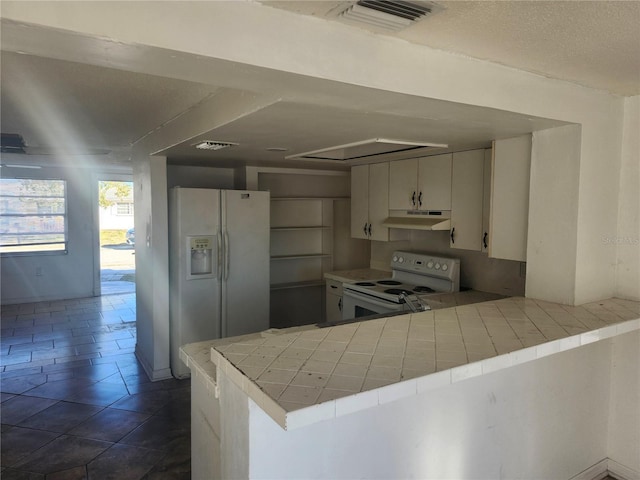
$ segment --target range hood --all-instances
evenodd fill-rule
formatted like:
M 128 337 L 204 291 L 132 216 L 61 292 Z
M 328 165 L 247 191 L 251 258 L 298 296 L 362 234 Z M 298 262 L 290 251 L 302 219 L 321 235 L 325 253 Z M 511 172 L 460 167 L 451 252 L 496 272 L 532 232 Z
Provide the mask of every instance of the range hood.
M 342 145 L 334 146 L 302 153 L 286 156 L 285 159 L 337 160 L 338 161 L 359 160 L 385 154 L 405 152 L 418 149 L 423 153 L 430 148 L 434 149 L 447 148 L 448 144 L 440 144 L 425 142 L 418 142 L 380 138 L 374 138 L 366 140 L 360 141 Z
M 383 226 L 390 228 L 417 230 L 440 231 L 447 231 L 451 229 L 450 211 L 419 211 L 390 211 L 390 216 L 383 222 Z

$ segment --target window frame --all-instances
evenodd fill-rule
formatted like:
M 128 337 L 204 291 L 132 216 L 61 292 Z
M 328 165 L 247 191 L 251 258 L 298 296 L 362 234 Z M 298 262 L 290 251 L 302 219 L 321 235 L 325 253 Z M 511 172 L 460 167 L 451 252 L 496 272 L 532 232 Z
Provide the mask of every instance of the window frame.
M 18 257 L 31 256 L 54 255 L 67 255 L 69 251 L 69 181 L 65 178 L 47 175 L 41 177 L 35 176 L 3 175 L 0 179 L 0 187 L 3 180 L 27 180 L 41 182 L 62 182 L 64 187 L 64 196 L 62 197 L 64 205 L 64 209 L 63 213 L 56 213 L 55 216 L 62 216 L 64 227 L 64 240 L 61 242 L 36 243 L 24 245 L 33 249 L 22 251 L 0 251 L 0 257 Z M 61 245 L 62 248 L 53 250 L 43 249 L 38 249 L 49 245 Z M 43 214 L 25 215 L 12 215 L 10 216 L 31 217 L 43 216 Z M 0 218 L 6 216 L 0 214 Z

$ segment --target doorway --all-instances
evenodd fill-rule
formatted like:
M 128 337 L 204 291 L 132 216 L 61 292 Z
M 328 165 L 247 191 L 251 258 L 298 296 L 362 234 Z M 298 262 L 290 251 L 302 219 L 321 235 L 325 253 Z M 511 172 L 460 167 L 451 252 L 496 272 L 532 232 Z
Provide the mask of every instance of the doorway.
M 98 213 L 100 295 L 135 293 L 136 288 L 135 279 L 135 243 L 133 183 L 131 176 L 119 175 L 115 177 L 98 179 Z

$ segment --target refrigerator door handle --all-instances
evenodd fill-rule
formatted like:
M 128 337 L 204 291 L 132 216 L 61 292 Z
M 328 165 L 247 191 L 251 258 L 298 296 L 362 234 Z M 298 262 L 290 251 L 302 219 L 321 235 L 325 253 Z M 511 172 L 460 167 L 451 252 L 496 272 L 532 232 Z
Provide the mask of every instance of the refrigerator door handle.
M 225 238 L 224 241 L 224 247 L 225 253 L 224 251 L 225 259 L 225 268 L 224 279 L 227 280 L 229 276 L 230 253 L 230 249 L 229 236 L 227 230 L 224 233 Z
M 222 280 L 222 257 L 223 253 L 222 248 L 222 232 L 218 231 L 216 234 L 217 238 L 217 248 L 216 257 L 217 261 L 216 266 L 216 276 L 218 280 Z

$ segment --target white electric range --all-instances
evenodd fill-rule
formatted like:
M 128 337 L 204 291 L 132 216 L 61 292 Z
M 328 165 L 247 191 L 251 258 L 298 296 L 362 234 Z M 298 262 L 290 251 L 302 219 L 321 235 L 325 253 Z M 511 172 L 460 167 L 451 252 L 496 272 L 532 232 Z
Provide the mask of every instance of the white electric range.
M 343 285 L 343 321 L 377 314 L 381 314 L 427 310 L 430 308 L 420 301 L 420 297 L 431 294 L 453 293 L 459 291 L 460 263 L 459 259 L 420 253 L 397 251 L 392 255 L 391 263 L 392 273 L 390 277 L 363 282 L 348 283 Z

